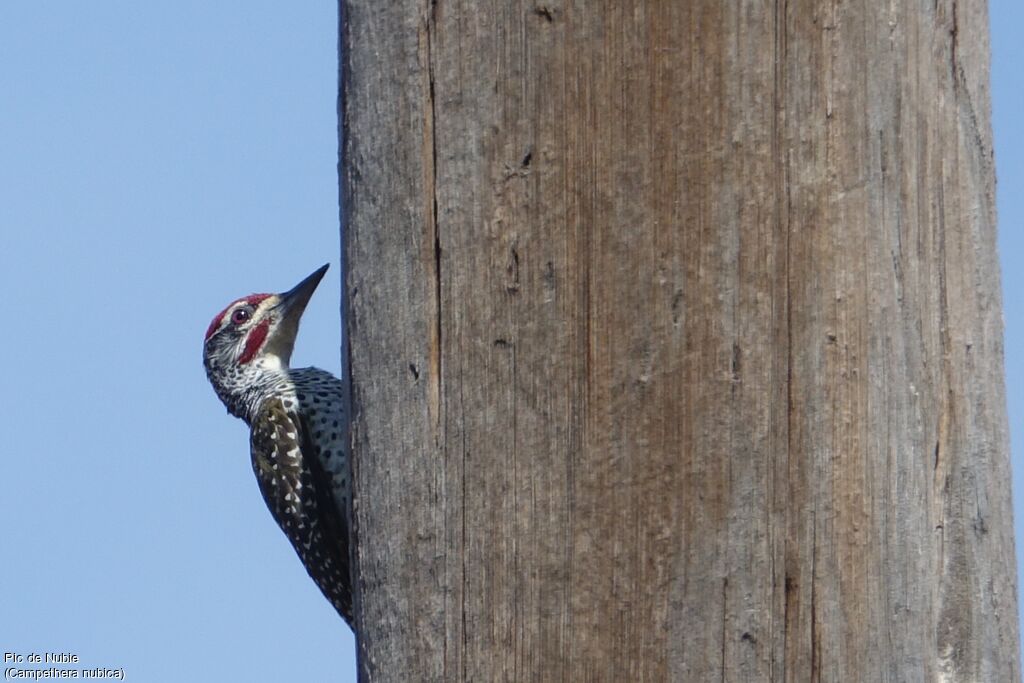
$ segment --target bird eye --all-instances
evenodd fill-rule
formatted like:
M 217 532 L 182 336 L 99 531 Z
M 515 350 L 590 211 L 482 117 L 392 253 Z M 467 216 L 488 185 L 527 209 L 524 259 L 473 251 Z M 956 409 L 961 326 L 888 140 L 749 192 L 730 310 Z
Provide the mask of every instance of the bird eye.
M 246 308 L 241 308 L 234 310 L 231 316 L 232 323 L 239 325 L 247 321 L 251 316 L 250 310 Z

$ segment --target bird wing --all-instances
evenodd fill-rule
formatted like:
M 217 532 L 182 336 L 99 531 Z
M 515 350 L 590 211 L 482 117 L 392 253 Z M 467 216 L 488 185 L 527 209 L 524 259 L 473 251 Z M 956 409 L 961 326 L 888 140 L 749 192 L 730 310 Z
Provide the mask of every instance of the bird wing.
M 279 398 L 264 400 L 251 426 L 251 452 L 253 468 L 263 497 L 273 517 L 287 537 L 313 580 L 347 623 L 353 626 L 352 603 L 348 548 L 349 542 L 347 521 L 334 501 L 330 481 L 318 459 L 318 451 L 301 416 L 287 409 Z

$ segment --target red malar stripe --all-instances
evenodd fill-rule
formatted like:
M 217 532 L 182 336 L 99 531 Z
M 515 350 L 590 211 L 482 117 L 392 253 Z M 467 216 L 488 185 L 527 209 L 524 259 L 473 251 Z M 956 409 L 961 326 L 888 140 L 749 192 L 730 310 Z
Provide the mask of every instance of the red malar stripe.
M 246 339 L 244 350 L 242 355 L 239 359 L 239 364 L 245 364 L 251 361 L 260 349 L 267 338 L 270 324 L 268 320 L 264 320 L 251 331 Z

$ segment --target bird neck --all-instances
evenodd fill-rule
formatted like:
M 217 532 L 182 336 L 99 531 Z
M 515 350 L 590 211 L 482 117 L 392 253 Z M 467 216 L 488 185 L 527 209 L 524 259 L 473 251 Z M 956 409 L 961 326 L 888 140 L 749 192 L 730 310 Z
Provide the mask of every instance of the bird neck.
M 231 372 L 223 374 L 213 382 L 216 392 L 229 413 L 244 420 L 247 424 L 251 424 L 261 404 L 270 396 L 281 396 L 295 391 L 290 368 L 280 362 L 257 359 L 250 364 L 240 367 L 236 366 Z

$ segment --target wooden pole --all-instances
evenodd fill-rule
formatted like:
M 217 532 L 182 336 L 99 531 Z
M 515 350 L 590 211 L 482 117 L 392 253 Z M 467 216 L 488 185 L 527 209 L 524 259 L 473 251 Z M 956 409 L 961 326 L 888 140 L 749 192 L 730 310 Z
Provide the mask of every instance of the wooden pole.
M 989 101 L 987 12 L 984 2 L 651 1 L 643 2 L 342 0 L 342 181 L 351 371 L 361 674 L 367 681 L 1018 681 L 1020 672 Z

